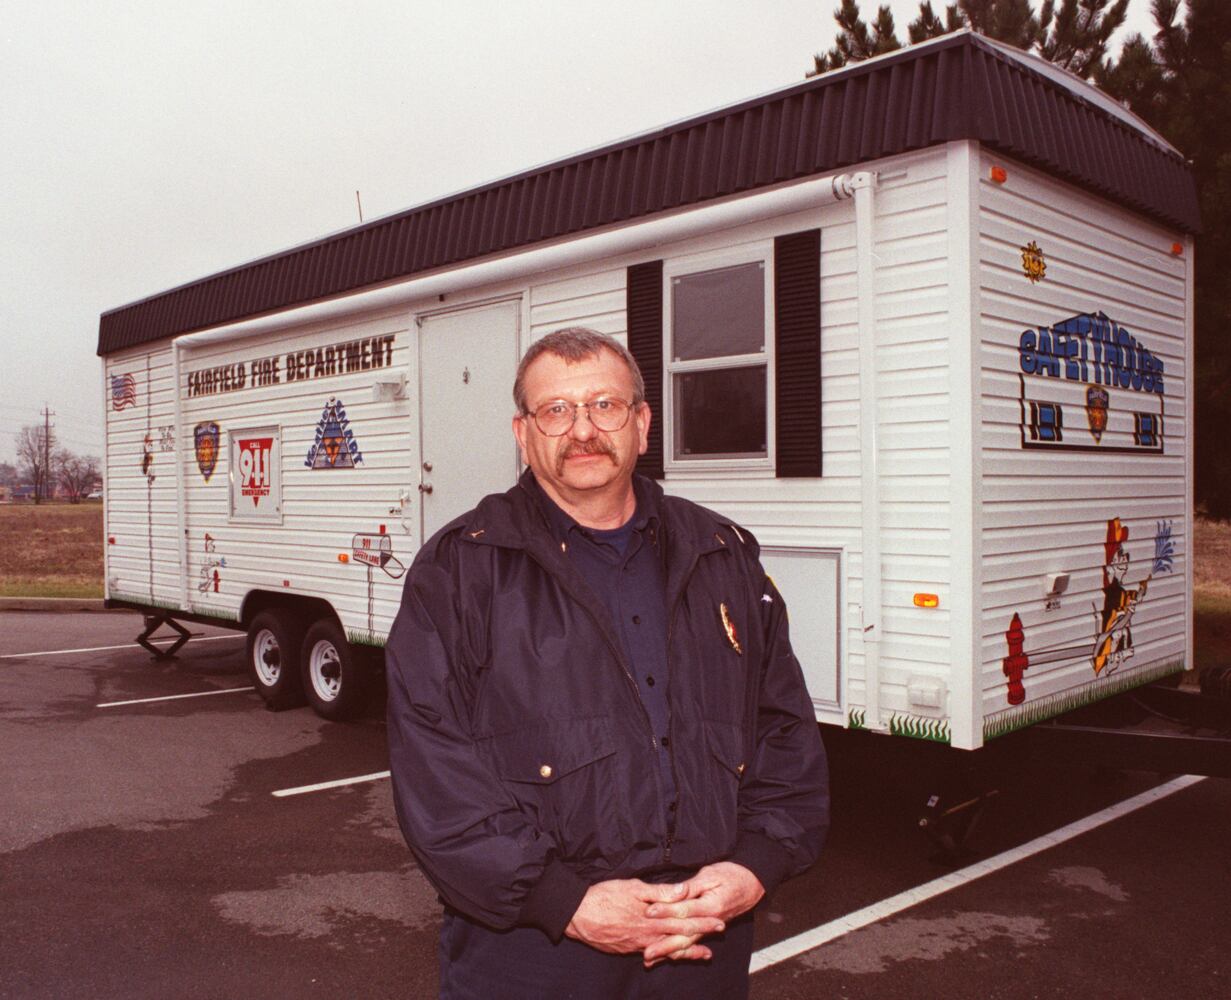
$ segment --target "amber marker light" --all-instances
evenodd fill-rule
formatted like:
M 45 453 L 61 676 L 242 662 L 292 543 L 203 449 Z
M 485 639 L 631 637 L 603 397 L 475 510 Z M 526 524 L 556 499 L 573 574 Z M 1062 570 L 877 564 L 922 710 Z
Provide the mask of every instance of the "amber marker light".
M 936 608 L 939 604 L 939 600 L 938 595 L 926 593 L 916 593 L 913 598 L 913 602 L 915 606 L 925 608 Z
M 993 165 L 990 170 L 990 179 L 997 184 L 1004 184 L 1007 180 L 1007 171 L 1001 166 L 997 165 Z
M 1179 256 L 1183 254 L 1183 245 L 1179 242 L 1174 242 L 1171 246 L 1171 251 L 1172 255 Z
M 338 561 L 344 564 L 349 562 L 349 555 L 346 553 L 338 553 Z

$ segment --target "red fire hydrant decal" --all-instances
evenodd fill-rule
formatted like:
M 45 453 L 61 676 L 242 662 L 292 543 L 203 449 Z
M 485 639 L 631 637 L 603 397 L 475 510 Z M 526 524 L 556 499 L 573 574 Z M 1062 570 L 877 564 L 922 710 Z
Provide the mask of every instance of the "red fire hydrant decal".
M 1009 652 L 1002 662 L 1002 669 L 1008 680 L 1008 704 L 1015 705 L 1022 703 L 1025 699 L 1025 691 L 1022 681 L 1023 672 L 1029 667 L 1029 657 L 1023 652 L 1024 632 L 1019 614 L 1015 613 L 1005 634 Z

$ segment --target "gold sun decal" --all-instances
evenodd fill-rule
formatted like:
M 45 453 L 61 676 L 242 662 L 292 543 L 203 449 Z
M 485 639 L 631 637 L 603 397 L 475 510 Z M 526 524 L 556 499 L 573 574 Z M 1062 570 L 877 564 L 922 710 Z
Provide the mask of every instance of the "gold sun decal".
M 1033 284 L 1042 280 L 1045 276 L 1046 264 L 1043 252 L 1034 240 L 1020 248 L 1023 268 L 1025 274 Z

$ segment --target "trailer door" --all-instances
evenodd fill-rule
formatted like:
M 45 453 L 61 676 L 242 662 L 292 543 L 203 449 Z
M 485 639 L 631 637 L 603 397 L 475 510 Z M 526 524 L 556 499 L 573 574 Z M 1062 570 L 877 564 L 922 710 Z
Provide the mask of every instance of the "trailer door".
M 518 455 L 511 428 L 512 388 L 518 362 L 519 300 L 422 317 L 420 332 L 420 393 L 421 419 L 420 482 L 422 542 L 428 540 L 440 527 L 476 505 L 486 494 L 508 490 L 518 476 Z

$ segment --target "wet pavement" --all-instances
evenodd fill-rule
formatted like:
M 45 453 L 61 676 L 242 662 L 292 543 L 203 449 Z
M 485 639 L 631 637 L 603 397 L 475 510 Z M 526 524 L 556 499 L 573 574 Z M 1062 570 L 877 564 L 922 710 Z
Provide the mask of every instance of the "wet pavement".
M 0 750 L 6 763 L 0 833 L 0 997 L 434 997 L 438 902 L 401 841 L 386 781 L 378 780 L 280 798 L 272 792 L 382 771 L 388 764 L 380 698 L 357 723 L 326 723 L 304 708 L 271 714 L 246 684 L 240 636 L 203 626 L 175 661 L 158 663 L 130 642 L 141 626 L 138 615 L 0 613 Z M 1212 778 L 760 971 L 753 977 L 753 998 L 1223 997 L 1231 994 L 1231 966 L 1221 941 L 1231 913 L 1231 781 Z M 941 780 L 954 756 L 940 747 L 873 736 L 829 732 L 835 783 L 835 826 L 823 862 L 767 900 L 758 924 L 761 949 L 1018 846 L 1160 784 L 1163 778 L 1020 758 L 1010 744 Z M 929 793 L 997 788 L 962 861 L 935 860 L 916 823 Z M 186 694 L 203 697 L 115 705 L 119 702 Z

